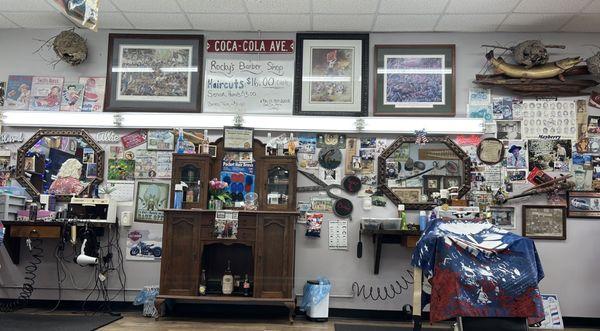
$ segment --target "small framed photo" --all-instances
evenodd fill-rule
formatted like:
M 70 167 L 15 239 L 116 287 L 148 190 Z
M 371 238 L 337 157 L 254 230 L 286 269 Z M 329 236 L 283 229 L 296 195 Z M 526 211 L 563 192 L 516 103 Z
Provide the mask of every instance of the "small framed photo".
M 368 88 L 369 34 L 311 33 L 298 33 L 296 39 L 296 63 L 294 91 L 294 115 L 347 116 L 368 116 Z
M 445 45 L 375 45 L 374 76 L 374 103 L 373 108 L 375 116 L 455 116 L 455 82 L 456 78 L 455 61 L 455 45 L 447 44 Z
M 504 229 L 508 230 L 512 230 L 516 229 L 515 214 L 515 207 L 490 207 L 491 215 L 491 220 L 492 224 Z
M 204 39 L 202 35 L 148 34 L 111 34 L 109 36 L 107 74 L 104 111 L 115 112 L 201 112 L 202 75 Z
M 440 191 L 442 183 L 442 176 L 436 175 L 425 175 L 421 177 L 423 177 L 423 181 L 424 193 L 429 197 L 431 197 L 431 193 L 438 192 Z
M 401 188 L 392 188 L 392 192 L 403 202 L 401 203 L 417 203 L 421 202 L 422 188 L 418 187 L 403 187 Z
M 253 147 L 253 128 L 235 127 L 224 127 L 224 144 L 223 148 L 227 151 L 252 151 Z
M 218 157 L 217 156 L 217 146 L 215 145 L 209 145 L 209 155 L 214 158 Z
M 567 198 L 568 201 L 567 214 L 568 217 L 579 218 L 600 218 L 600 192 L 596 191 L 569 191 Z
M 444 176 L 443 178 L 444 188 L 447 189 L 454 187 L 460 188 L 462 181 L 462 177 L 458 176 Z
M 522 226 L 523 236 L 536 239 L 566 240 L 566 208 L 562 206 L 546 205 L 522 205 Z

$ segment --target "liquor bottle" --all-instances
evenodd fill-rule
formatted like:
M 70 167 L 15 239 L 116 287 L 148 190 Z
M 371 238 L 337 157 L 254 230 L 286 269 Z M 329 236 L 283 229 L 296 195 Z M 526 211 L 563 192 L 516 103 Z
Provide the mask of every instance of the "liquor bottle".
M 248 274 L 246 274 L 245 277 L 243 284 L 243 295 L 246 296 L 250 296 L 250 284 L 248 276 Z
M 200 196 L 201 188 L 200 190 L 201 185 L 201 181 L 199 179 L 197 182 L 197 185 L 193 187 L 193 196 L 194 202 L 200 202 Z
M 203 269 L 202 272 L 199 287 L 199 294 L 202 296 L 206 295 L 207 285 L 206 270 Z
M 224 273 L 222 280 L 222 293 L 226 295 L 228 295 L 232 294 L 233 290 L 233 276 L 231 270 L 231 264 L 229 259 L 227 262 L 227 267 Z
M 290 135 L 288 143 L 288 155 L 290 156 L 294 156 L 295 154 L 296 146 L 296 142 L 295 142 L 293 133 L 290 133 Z
M 204 130 L 204 134 L 201 146 L 201 154 L 209 154 L 209 145 L 208 130 Z
M 177 153 L 180 154 L 184 154 L 185 148 L 185 146 L 184 133 L 182 128 L 180 128 L 177 142 Z
M 271 132 L 268 132 L 267 137 L 267 141 L 265 151 L 265 155 L 267 156 L 274 155 L 275 153 L 274 151 L 275 149 L 272 142 L 272 137 Z

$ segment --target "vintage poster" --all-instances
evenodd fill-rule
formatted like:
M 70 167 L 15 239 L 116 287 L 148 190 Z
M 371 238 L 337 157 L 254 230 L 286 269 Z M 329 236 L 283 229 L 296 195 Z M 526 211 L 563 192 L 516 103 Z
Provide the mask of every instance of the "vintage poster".
M 126 260 L 147 261 L 160 261 L 162 254 L 162 231 L 142 230 L 133 228 L 128 231 L 127 236 Z
M 147 150 L 168 151 L 173 151 L 175 146 L 175 137 L 173 133 L 169 130 L 148 130 L 147 135 Z
M 153 222 L 162 223 L 164 219 L 164 212 L 161 210 L 169 208 L 169 195 L 170 185 L 169 183 L 146 181 L 137 182 L 136 200 L 135 211 L 135 221 L 140 222 Z
M 310 135 L 302 134 L 298 136 L 298 153 L 300 153 L 315 154 L 316 152 L 317 143 L 317 139 L 316 135 Z
M 135 152 L 135 178 L 142 179 L 155 178 L 157 175 L 156 164 L 157 166 L 157 152 L 144 150 L 140 150 Z
M 83 84 L 73 83 L 69 83 L 64 86 L 62 93 L 60 111 L 68 111 L 72 112 L 76 111 L 80 111 L 83 100 Z
M 172 174 L 172 158 L 173 156 L 171 152 L 166 152 L 160 151 L 157 152 L 156 163 L 156 178 L 171 178 Z
M 31 92 L 32 86 L 33 76 L 9 75 L 6 90 L 5 108 L 7 109 L 22 110 L 28 110 L 31 98 Z
M 491 91 L 490 89 L 482 88 L 473 88 L 469 89 L 469 105 L 487 105 L 491 104 Z
M 136 147 L 145 143 L 147 138 L 146 132 L 143 130 L 137 130 L 121 137 L 121 141 L 123 145 L 126 150 Z
M 135 179 L 134 172 L 135 174 L 135 160 L 131 160 L 122 158 L 117 158 L 113 159 L 111 157 L 108 162 L 107 180 L 124 181 L 131 181 Z
M 493 118 L 497 120 L 511 120 L 512 118 L 513 105 L 512 98 L 508 97 L 492 97 L 493 113 Z
M 59 111 L 61 103 L 63 80 L 65 79 L 61 77 L 44 77 L 34 76 L 32 81 L 31 100 L 29 109 L 36 111 Z
M 528 163 L 530 172 L 535 167 L 536 167 L 544 171 L 569 172 L 571 166 L 572 150 L 571 140 L 554 140 L 532 139 L 527 141 L 528 151 Z
M 577 116 L 575 106 L 575 101 L 550 101 L 524 100 L 522 105 L 523 129 L 523 138 L 530 138 L 571 139 L 576 140 L 578 129 Z
M 105 91 L 106 78 L 102 77 L 81 77 L 79 82 L 84 85 L 83 102 L 81 108 L 81 112 L 98 112 L 103 110 L 104 95 Z
M 493 120 L 492 108 L 492 104 L 482 105 L 473 105 L 469 104 L 468 107 L 468 117 L 473 118 L 479 118 L 483 119 L 487 122 L 489 122 Z
M 243 110 L 246 113 L 283 114 L 292 114 L 294 66 L 294 59 L 292 54 L 255 55 L 236 53 L 210 53 L 205 63 L 204 104 L 203 112 L 212 113 L 229 113 Z

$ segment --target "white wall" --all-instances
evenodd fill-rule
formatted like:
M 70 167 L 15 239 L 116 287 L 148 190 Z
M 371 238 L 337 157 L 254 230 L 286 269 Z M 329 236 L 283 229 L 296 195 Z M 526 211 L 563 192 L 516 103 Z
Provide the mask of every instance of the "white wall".
M 355 246 L 358 238 L 358 221 L 363 216 L 379 217 L 392 216 L 396 213 L 392 204 L 383 209 L 375 208 L 369 212 L 362 212 L 359 200 L 353 199 L 356 211 L 350 224 L 349 251 L 328 251 L 325 229 L 320 240 L 306 240 L 300 227 L 296 239 L 296 293 L 301 293 L 303 284 L 307 279 L 322 275 L 332 279 L 334 286 L 331 307 L 382 310 L 398 310 L 405 304 L 411 302 L 410 293 L 406 292 L 392 300 L 375 302 L 352 298 L 351 286 L 354 281 L 371 286 L 385 286 L 405 275 L 405 270 L 410 268 L 410 251 L 397 245 L 384 246 L 380 274 L 373 275 L 373 247 L 370 238 L 363 237 L 364 253 L 362 260 L 356 258 Z M 567 241 L 535 241 L 547 276 L 540 284 L 543 293 L 554 293 L 559 295 L 563 316 L 600 317 L 600 291 L 598 255 L 600 251 L 600 220 L 568 219 Z M 480 45 L 494 43 L 510 44 L 527 39 L 540 39 L 549 44 L 567 44 L 567 50 L 557 52 L 556 57 L 582 55 L 591 56 L 594 48 L 583 45 L 598 44 L 597 34 L 572 34 L 422 33 L 404 34 L 371 34 L 371 46 L 377 44 L 419 44 L 452 43 L 456 45 L 457 96 L 457 116 L 465 116 L 468 93 L 475 75 L 480 72 L 485 62 Z M 9 74 L 60 75 L 71 81 L 85 75 L 106 75 L 107 32 L 81 32 L 88 39 L 89 55 L 88 61 L 75 68 L 59 62 L 54 70 L 37 55 L 32 53 L 42 43 L 35 39 L 46 40 L 58 32 L 43 30 L 0 30 L 0 80 L 5 80 Z M 158 263 L 144 262 L 126 262 L 127 284 L 130 299 L 136 290 L 146 285 L 158 284 L 160 267 Z M 40 271 L 34 298 L 56 299 L 56 279 L 53 258 L 47 257 Z M 15 287 L 22 283 L 22 263 L 18 268 L 12 265 L 3 249 L 0 253 L 0 285 L 4 287 Z M 226 37 L 231 38 L 257 37 L 255 34 L 228 34 L 205 33 L 208 38 Z M 83 299 L 88 293 L 70 289 L 64 294 L 67 299 Z M 85 268 L 71 268 L 77 273 L 79 285 L 88 279 L 89 273 Z M 263 34 L 262 38 L 277 37 L 294 39 L 294 34 Z M 14 290 L 0 289 L 0 297 L 14 296 Z M 51 255 L 54 244 L 47 242 L 46 255 Z M 112 278 L 110 288 L 118 288 L 118 283 Z M 520 220 L 520 205 L 515 204 L 518 220 Z M 311 185 L 301 178 L 300 185 Z M 306 200 L 308 196 L 300 195 L 298 200 Z M 121 244 L 125 246 L 125 239 L 122 235 Z M 6 131 L 19 131 L 16 127 Z M 519 221 L 517 233 L 521 231 Z M 536 200 L 526 200 L 532 204 Z M 372 97 L 372 84 L 369 84 Z M 23 261 L 28 259 L 22 254 Z

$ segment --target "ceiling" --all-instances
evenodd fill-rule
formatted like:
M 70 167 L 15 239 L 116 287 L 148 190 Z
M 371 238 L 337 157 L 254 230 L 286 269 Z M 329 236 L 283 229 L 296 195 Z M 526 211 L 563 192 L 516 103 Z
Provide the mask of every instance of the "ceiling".
M 320 31 L 423 32 L 446 31 L 469 32 L 600 32 L 600 0 L 100 0 L 100 29 L 194 30 L 219 31 Z M 53 0 L 0 0 L 0 28 L 58 28 L 71 26 L 70 22 L 56 11 L 50 4 Z

